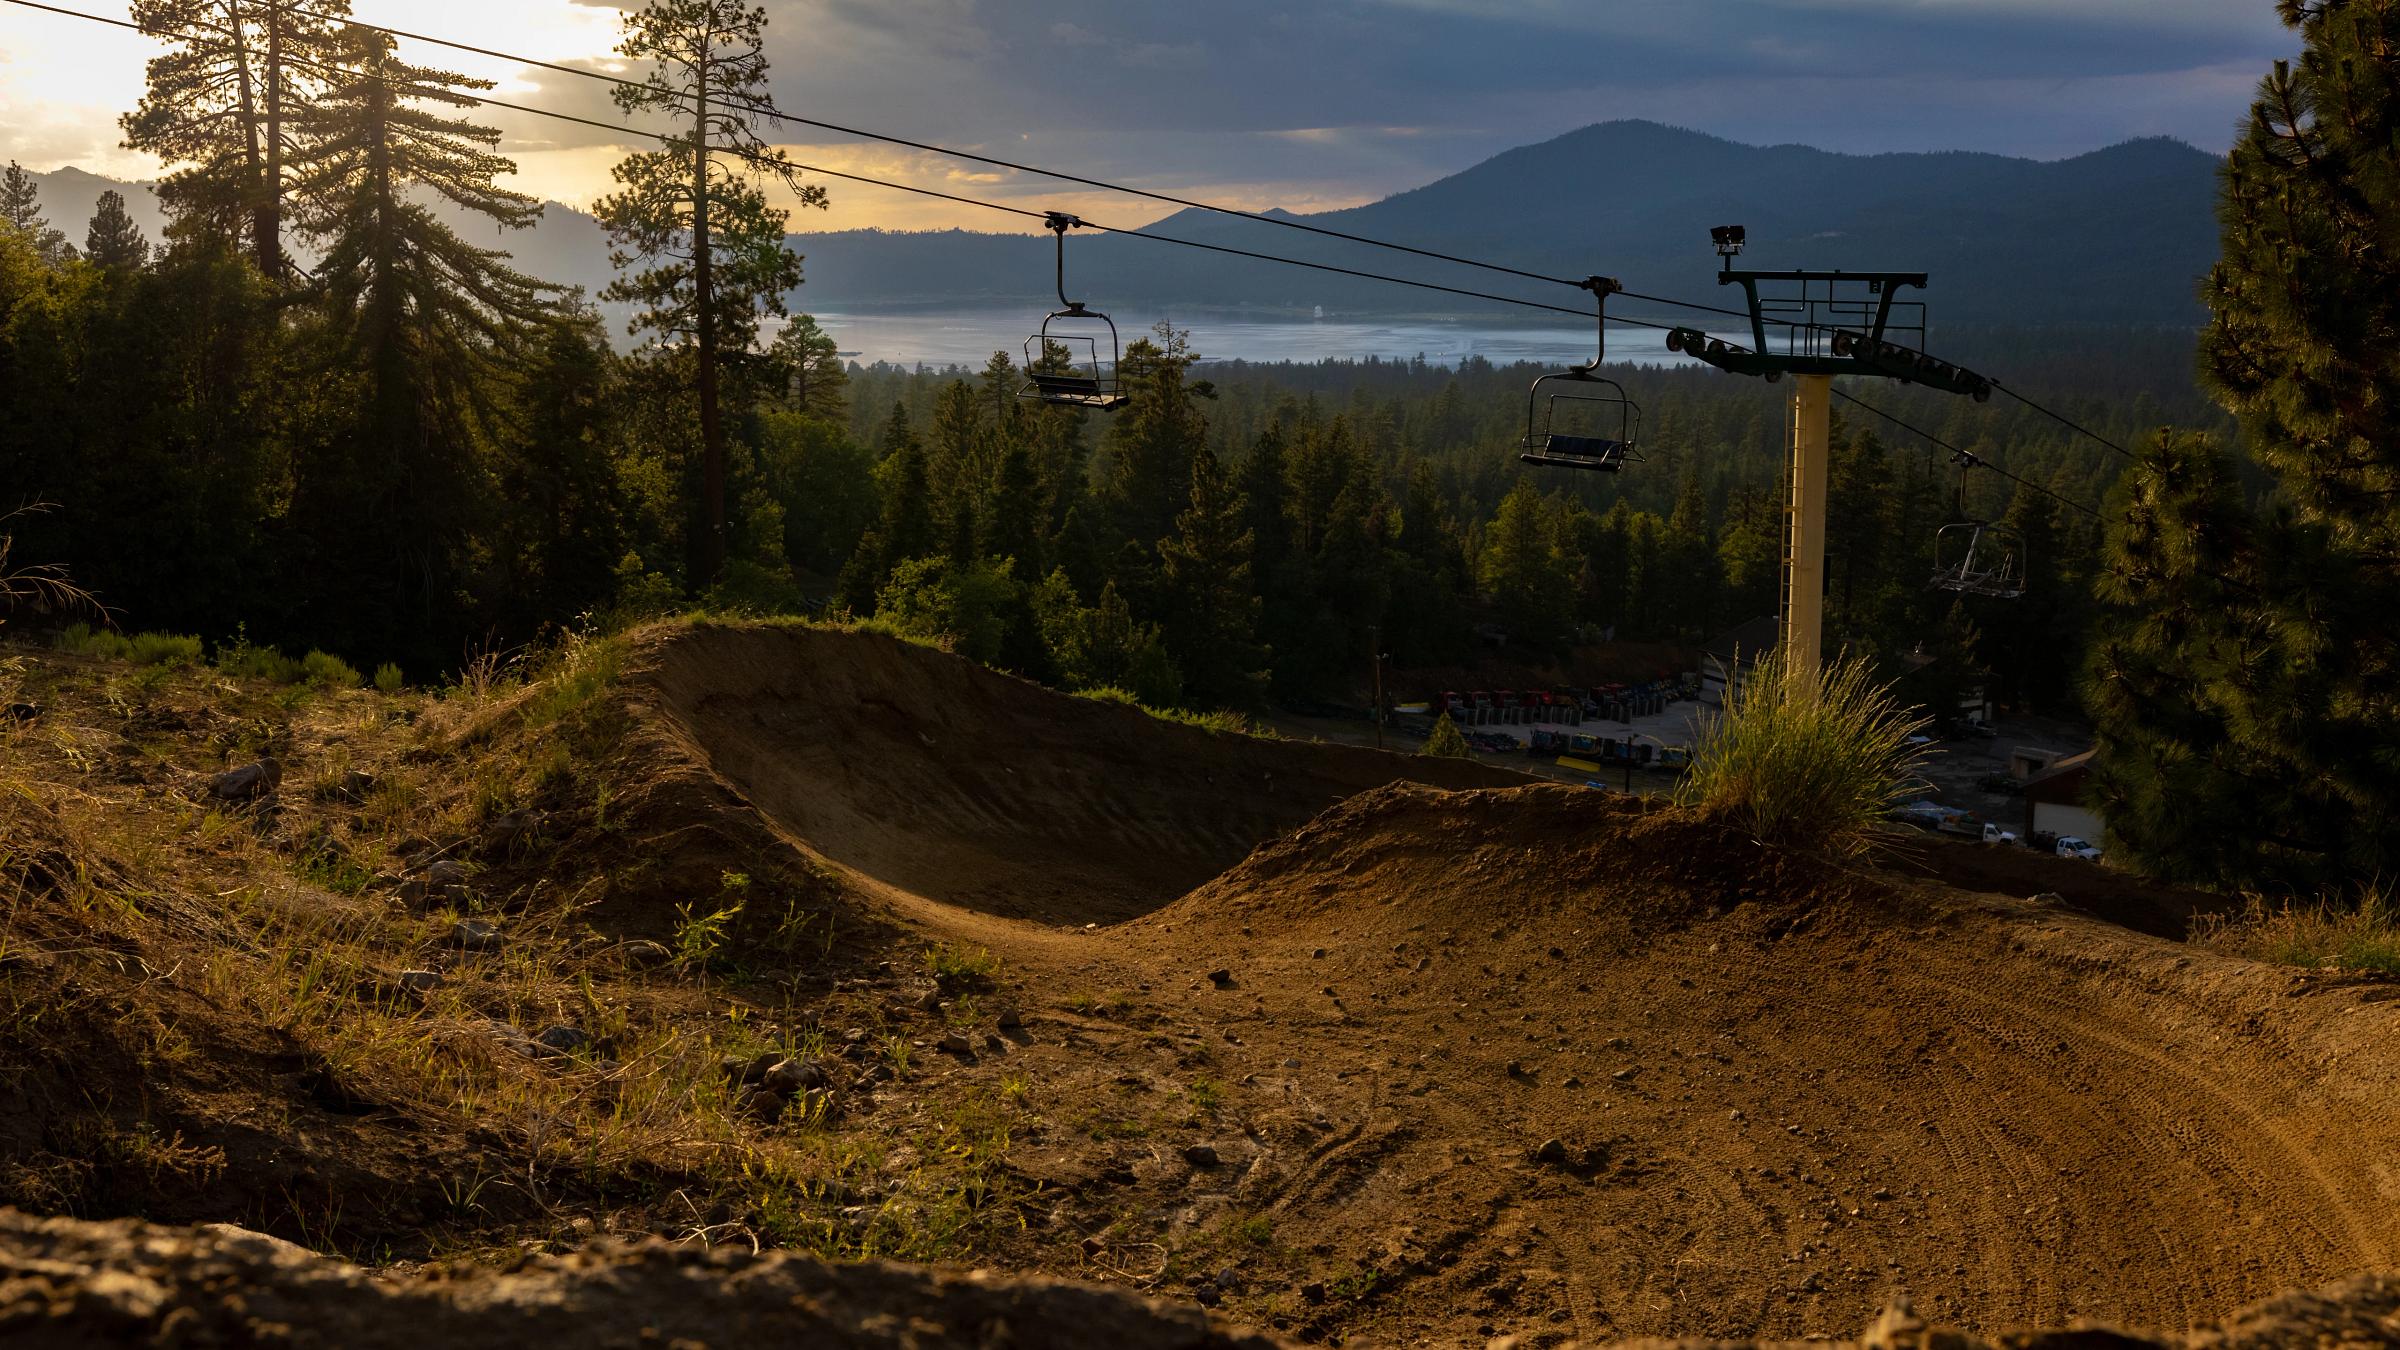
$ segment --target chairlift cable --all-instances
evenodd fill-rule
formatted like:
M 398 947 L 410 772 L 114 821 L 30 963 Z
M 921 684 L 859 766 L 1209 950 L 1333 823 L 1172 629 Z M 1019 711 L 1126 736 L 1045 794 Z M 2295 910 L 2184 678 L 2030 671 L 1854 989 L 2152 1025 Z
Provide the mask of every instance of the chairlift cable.
M 2001 392 L 2074 431 L 2103 445 L 2130 461 L 2138 460 L 2138 456 L 2116 441 L 2101 435 L 2022 394 L 2000 381 L 1986 376 L 1993 387 Z
M 2049 497 L 2094 519 L 2102 519 L 2101 513 L 2046 486 L 2005 470 L 1974 453 L 1960 448 L 1838 388 L 1831 393 L 1838 399 L 1871 413 L 1951 454 L 1964 469 L 1980 468 Z

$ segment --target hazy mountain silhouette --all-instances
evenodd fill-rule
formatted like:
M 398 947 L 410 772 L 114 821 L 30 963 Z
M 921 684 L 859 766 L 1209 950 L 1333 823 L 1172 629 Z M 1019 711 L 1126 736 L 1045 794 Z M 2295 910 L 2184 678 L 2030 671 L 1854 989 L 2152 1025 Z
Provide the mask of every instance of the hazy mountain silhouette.
M 1747 225 L 1752 266 L 1926 270 L 1935 324 L 2193 324 L 2201 316 L 2195 286 L 2218 254 L 2213 208 L 2217 157 L 2166 138 L 2135 140 L 2068 160 L 2045 162 L 1966 152 L 1853 156 L 1793 145 L 1758 147 L 1642 121 L 1614 121 L 1502 153 L 1467 170 L 1365 206 L 1300 217 L 1312 223 L 1569 277 L 1606 272 L 1634 289 L 1722 303 L 1706 229 L 1720 223 Z M 1473 301 L 1128 238 L 1080 233 L 1069 243 L 1069 294 L 1099 306 L 1198 307 L 1298 313 L 1467 313 L 1490 308 Z M 1049 237 L 866 230 L 795 235 L 809 278 L 796 303 L 822 310 L 1040 304 L 1052 285 Z M 1207 213 L 1185 210 L 1149 228 L 1151 232 L 1573 306 L 1576 292 Z M 486 223 L 468 229 L 469 238 L 511 249 L 527 272 L 595 291 L 610 277 L 604 236 L 590 215 L 553 203 L 536 229 L 500 235 Z M 76 242 L 106 180 L 71 169 L 41 176 L 47 215 Z M 159 220 L 146 190 L 124 189 L 136 218 L 156 238 Z

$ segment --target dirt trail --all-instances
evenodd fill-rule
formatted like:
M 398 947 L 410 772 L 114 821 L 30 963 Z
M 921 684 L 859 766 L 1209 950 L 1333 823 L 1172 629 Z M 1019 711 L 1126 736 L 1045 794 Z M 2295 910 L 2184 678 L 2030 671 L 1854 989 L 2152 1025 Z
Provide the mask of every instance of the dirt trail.
M 715 766 L 798 843 L 1004 956 L 1015 996 L 1044 1010 L 1007 1063 L 1036 1077 L 1068 1127 L 1024 1147 L 1026 1172 L 1069 1197 L 1053 1217 L 1114 1242 L 1196 1246 L 1239 1265 L 1237 1309 L 1295 1333 L 1435 1337 L 1793 1336 L 1848 1331 L 1896 1293 L 1939 1321 L 1982 1331 L 2087 1317 L 2178 1331 L 2280 1290 L 2400 1262 L 2400 1001 L 2163 942 L 2054 905 L 1948 890 L 1916 876 L 1798 864 L 1689 819 L 1558 786 L 1448 792 L 1391 781 L 1432 771 L 1446 788 L 1475 787 L 1506 775 L 1317 746 L 1247 743 L 1056 695 L 877 637 L 704 629 L 661 645 L 644 678 Z M 1208 1141 L 1216 1161 L 1188 1162 L 1182 1140 Z M 1089 920 L 1123 923 L 1087 936 L 1056 929 Z M 1179 1118 L 1159 1101 L 1208 1099 Z
M 826 860 L 898 891 L 986 912 L 1058 923 L 1111 922 L 1155 908 L 1238 862 L 1253 847 L 1356 792 L 1404 777 L 1451 788 L 1525 782 L 1522 776 L 1478 764 L 1221 734 L 1162 721 L 1125 705 L 1072 698 L 883 635 L 814 629 L 700 626 L 651 647 L 641 676 L 713 765 L 766 813 Z

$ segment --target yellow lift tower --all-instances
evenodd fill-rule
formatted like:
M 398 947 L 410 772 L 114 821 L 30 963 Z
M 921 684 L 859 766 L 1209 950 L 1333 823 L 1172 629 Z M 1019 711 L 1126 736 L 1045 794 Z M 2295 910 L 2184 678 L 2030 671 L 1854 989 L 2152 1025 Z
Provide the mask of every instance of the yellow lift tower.
M 1838 375 L 1886 377 L 1988 401 L 1993 387 L 1980 376 L 1923 354 L 1924 304 L 1895 300 L 1902 287 L 1925 288 L 1927 277 L 1922 272 L 1761 271 L 1735 269 L 1731 264 L 1747 242 L 1744 226 L 1721 226 L 1710 232 L 1722 261 L 1720 285 L 1739 284 L 1747 297 L 1752 344 L 1747 348 L 1689 327 L 1669 331 L 1667 347 L 1727 371 L 1777 381 L 1787 374 L 1796 377 L 1791 406 L 1781 640 L 1787 661 L 1813 668 L 1822 661 L 1822 617 L 1832 378 Z

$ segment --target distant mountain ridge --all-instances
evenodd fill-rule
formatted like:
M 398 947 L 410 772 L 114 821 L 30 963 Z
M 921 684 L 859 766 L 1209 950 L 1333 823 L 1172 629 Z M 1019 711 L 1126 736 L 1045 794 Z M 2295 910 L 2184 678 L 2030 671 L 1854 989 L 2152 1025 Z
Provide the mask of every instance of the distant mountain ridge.
M 1367 205 L 1293 219 L 1564 277 L 1612 274 L 1634 289 L 1721 304 L 1707 227 L 1741 222 L 1752 241 L 1744 262 L 1761 266 L 1928 271 L 1932 321 L 2014 326 L 2064 324 L 2192 325 L 2202 317 L 2196 287 L 2217 255 L 2216 156 L 2167 138 L 2138 139 L 2058 162 L 1965 152 L 1848 155 L 1797 145 L 1755 146 L 1644 121 L 1612 121 L 1507 151 L 1467 169 Z M 1069 292 L 1097 305 L 1383 315 L 1492 312 L 1475 301 L 1124 237 L 1078 233 L 1070 242 Z M 953 231 L 851 231 L 795 234 L 809 280 L 794 303 L 819 310 L 1040 305 L 1051 287 L 1048 238 Z M 1577 307 L 1582 297 L 1561 288 L 1189 209 L 1153 225 L 1151 232 Z M 604 235 L 589 214 L 552 203 L 535 230 L 505 233 L 474 225 L 469 237 L 510 249 L 529 273 L 595 291 L 610 278 Z M 154 238 L 159 221 L 148 192 L 70 169 L 40 176 L 50 221 L 78 242 L 98 191 L 116 185 Z

